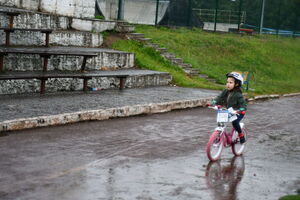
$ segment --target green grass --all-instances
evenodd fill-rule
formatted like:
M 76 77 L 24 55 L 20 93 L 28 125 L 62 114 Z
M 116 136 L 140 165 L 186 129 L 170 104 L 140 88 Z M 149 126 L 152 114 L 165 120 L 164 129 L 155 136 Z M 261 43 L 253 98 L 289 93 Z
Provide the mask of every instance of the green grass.
M 279 93 L 283 93 L 300 92 L 300 39 L 287 38 L 272 36 L 242 36 L 234 34 L 222 34 L 208 33 L 198 29 L 185 29 L 187 28 L 172 29 L 161 27 L 157 28 L 153 26 L 138 25 L 135 32 L 144 33 L 146 37 L 152 38 L 152 41 L 167 49 L 178 57 L 183 58 L 185 63 L 190 63 L 195 68 L 215 79 L 220 83 L 225 84 L 225 73 L 232 71 L 249 71 L 251 74 L 250 88 L 254 89 L 256 94 Z M 170 72 L 174 77 L 174 83 L 178 86 L 212 88 L 220 88 L 199 78 L 190 78 L 184 75 L 182 71 L 169 63 L 166 63 L 163 59 L 159 59 L 159 55 L 150 49 L 131 41 L 119 41 L 113 46 L 118 49 L 136 53 L 136 64 L 144 68 Z
M 170 62 L 162 58 L 158 52 L 151 48 L 147 47 L 140 43 L 135 41 L 129 40 L 119 40 L 113 44 L 113 48 L 121 50 L 135 53 L 135 64 L 143 69 L 147 69 L 164 72 L 168 72 L 172 75 L 173 79 L 173 84 L 180 86 L 187 87 L 195 87 L 213 89 L 220 89 L 220 86 L 210 83 L 203 79 L 199 78 L 193 78 L 186 75 L 181 68 L 171 64 Z
M 300 200 L 300 195 L 286 195 L 288 196 L 281 197 L 279 200 Z
M 98 15 L 94 17 L 96 18 L 94 19 L 98 19 L 103 20 L 106 18 L 104 16 Z

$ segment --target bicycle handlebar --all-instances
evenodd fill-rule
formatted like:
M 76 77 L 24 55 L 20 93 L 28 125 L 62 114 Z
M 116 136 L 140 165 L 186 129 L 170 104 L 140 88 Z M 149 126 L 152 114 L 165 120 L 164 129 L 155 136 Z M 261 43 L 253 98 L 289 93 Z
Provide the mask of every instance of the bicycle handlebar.
M 217 105 L 213 106 L 211 104 L 207 104 L 207 107 L 215 110 L 230 110 L 225 108 L 223 108 L 225 107 L 221 105 Z M 245 115 L 246 113 L 246 111 L 240 111 L 232 110 L 234 111 L 229 113 L 239 115 L 240 114 Z

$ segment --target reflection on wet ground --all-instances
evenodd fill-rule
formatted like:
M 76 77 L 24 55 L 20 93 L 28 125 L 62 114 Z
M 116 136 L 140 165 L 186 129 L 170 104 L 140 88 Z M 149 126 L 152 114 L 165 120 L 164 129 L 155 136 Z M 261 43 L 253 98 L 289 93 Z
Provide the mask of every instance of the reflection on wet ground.
M 241 181 L 243 177 L 245 169 L 244 157 L 242 156 L 238 156 L 240 157 L 234 157 L 227 163 L 223 161 L 211 162 L 207 165 L 206 172 L 206 178 L 208 187 L 212 192 L 214 196 L 214 199 L 219 200 L 229 200 L 227 199 L 236 200 L 237 198 L 237 187 L 238 185 Z
M 215 199 L 229 200 L 234 199 L 277 199 L 285 194 L 292 193 L 299 189 L 300 181 L 300 162 L 299 135 L 300 125 L 298 121 L 300 101 L 299 97 L 281 99 L 249 105 L 249 111 L 245 119 L 250 135 L 244 157 L 234 158 L 230 149 L 224 149 L 221 162 L 209 163 L 205 151 L 205 146 L 210 134 L 215 126 L 215 112 L 204 108 L 176 111 L 164 114 L 116 119 L 98 122 L 87 122 L 70 125 L 15 132 L 0 138 L 0 200 L 17 199 L 23 200 L 46 199 L 76 200 L 87 199 L 119 199 L 130 200 L 135 199 L 148 200 Z

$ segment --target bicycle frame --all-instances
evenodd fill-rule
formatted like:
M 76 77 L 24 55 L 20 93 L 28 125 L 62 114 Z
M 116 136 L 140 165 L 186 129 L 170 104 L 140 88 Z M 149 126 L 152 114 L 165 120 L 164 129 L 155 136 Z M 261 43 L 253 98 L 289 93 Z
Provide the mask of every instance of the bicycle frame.
M 217 126 L 214 130 L 214 131 L 211 135 L 207 144 L 206 150 L 208 157 L 211 161 L 215 161 L 219 159 L 221 155 L 223 147 L 231 147 L 233 154 L 237 156 L 242 154 L 244 149 L 244 144 L 240 144 L 239 139 L 239 137 L 237 131 L 232 127 L 231 131 L 228 130 L 228 123 L 229 123 L 235 120 L 238 113 L 232 109 L 230 109 L 226 110 L 216 106 L 217 107 L 209 107 L 211 108 L 218 111 L 217 120 Z M 244 123 L 240 123 L 240 125 L 244 132 Z M 246 138 L 246 131 L 245 133 L 244 133 Z
M 221 139 L 225 142 L 223 142 L 224 147 L 226 147 L 231 146 L 232 142 L 236 140 L 237 136 L 238 136 L 237 133 L 233 127 L 232 128 L 230 132 L 226 131 L 226 129 L 228 125 L 228 123 L 222 122 L 218 122 L 218 126 L 215 129 L 215 131 L 220 131 L 220 135 Z M 240 123 L 242 129 L 244 127 L 244 123 Z

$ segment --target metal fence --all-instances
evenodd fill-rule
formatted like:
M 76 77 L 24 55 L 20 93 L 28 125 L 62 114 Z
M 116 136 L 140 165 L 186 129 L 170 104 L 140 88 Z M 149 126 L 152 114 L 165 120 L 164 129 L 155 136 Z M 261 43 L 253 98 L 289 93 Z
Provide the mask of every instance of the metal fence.
M 192 1 L 197 8 L 198 9 L 206 9 L 215 10 L 215 18 L 210 17 L 210 21 L 215 23 L 229 23 L 229 18 L 226 18 L 226 16 L 230 16 L 230 14 L 222 12 L 222 10 L 237 12 L 240 13 L 235 16 L 241 16 L 237 23 L 245 28 L 249 28 L 253 29 L 258 32 L 274 34 L 289 35 L 298 35 L 300 31 L 300 0 L 206 0 L 208 1 L 200 0 Z M 237 21 L 231 22 L 230 18 L 230 24 L 235 24 Z M 206 20 L 204 16 L 202 19 Z
M 101 12 L 110 14 L 104 14 L 106 19 L 120 19 L 133 23 L 174 26 L 205 27 L 206 23 L 215 26 L 226 26 L 225 30 L 231 27 L 235 27 L 240 28 L 240 26 L 247 28 L 251 28 L 258 32 L 281 34 L 300 34 L 300 0 L 97 0 L 98 5 L 102 5 Z

